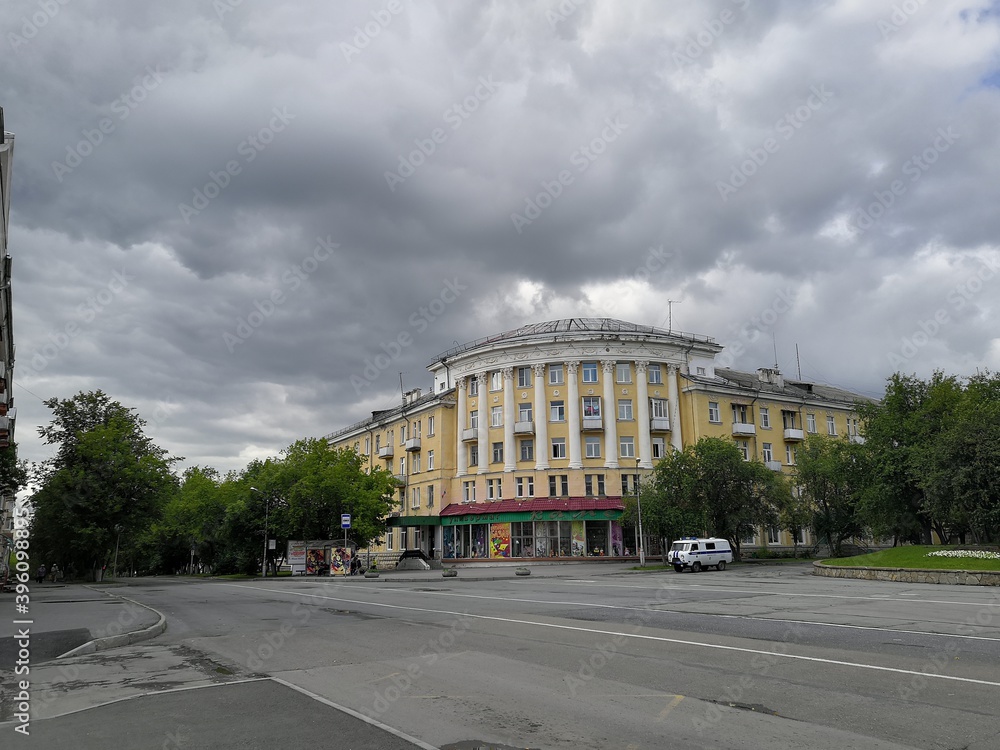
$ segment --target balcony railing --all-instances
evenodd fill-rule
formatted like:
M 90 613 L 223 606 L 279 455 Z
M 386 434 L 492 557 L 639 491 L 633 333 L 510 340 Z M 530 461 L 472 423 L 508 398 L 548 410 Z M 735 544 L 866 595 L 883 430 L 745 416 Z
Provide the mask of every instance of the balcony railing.
M 784 439 L 787 441 L 800 441 L 804 440 L 804 432 L 802 429 L 792 428 L 786 428 L 784 431 Z
M 850 435 L 849 438 L 850 442 L 861 445 L 865 444 L 866 441 L 864 436 L 856 434 L 854 435 Z
M 413 452 L 421 450 L 421 438 L 415 437 L 416 438 L 411 438 L 405 441 L 404 449 L 408 452 Z
M 735 422 L 732 427 L 732 435 L 756 435 L 756 426 L 752 423 L 743 423 Z
M 463 442 L 478 441 L 478 428 L 474 427 L 462 429 L 462 438 Z
M 582 422 L 582 430 L 599 430 L 603 429 L 603 422 L 601 416 L 590 416 L 588 417 L 583 417 Z
M 534 421 L 528 420 L 526 421 L 519 421 L 515 422 L 514 429 L 514 434 L 535 434 Z
M 392 458 L 394 454 L 394 449 L 392 445 L 388 445 L 378 448 L 378 458 Z
M 669 418 L 665 417 L 652 417 L 650 420 L 650 429 L 653 431 L 670 431 L 670 425 Z
M 769 469 L 776 472 L 782 472 L 782 465 L 780 461 L 771 460 L 765 462 L 765 466 Z

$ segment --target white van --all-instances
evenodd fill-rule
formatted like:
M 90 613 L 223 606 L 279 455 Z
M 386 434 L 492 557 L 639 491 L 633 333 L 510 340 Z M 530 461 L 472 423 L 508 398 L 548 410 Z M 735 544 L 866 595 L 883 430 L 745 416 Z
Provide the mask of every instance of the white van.
M 667 560 L 673 565 L 676 572 L 682 572 L 685 568 L 689 568 L 694 572 L 699 572 L 706 568 L 714 566 L 720 571 L 724 570 L 727 564 L 733 562 L 733 554 L 730 544 L 727 540 L 718 538 L 708 538 L 687 537 L 673 542 Z

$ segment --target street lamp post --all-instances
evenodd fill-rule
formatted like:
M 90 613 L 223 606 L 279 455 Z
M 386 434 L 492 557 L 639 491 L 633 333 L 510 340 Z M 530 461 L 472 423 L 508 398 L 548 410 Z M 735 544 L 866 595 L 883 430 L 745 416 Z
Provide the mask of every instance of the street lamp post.
M 122 529 L 122 524 L 118 524 L 114 527 L 117 533 L 116 540 L 116 546 L 114 559 L 113 566 L 113 578 L 117 580 L 117 566 L 119 547 L 120 537 Z
M 264 532 L 263 553 L 262 577 L 266 578 L 267 572 L 268 532 L 267 534 L 269 504 L 267 495 L 257 488 L 251 486 L 250 489 L 264 496 L 265 506 Z
M 639 465 L 640 459 L 636 457 L 636 492 L 638 519 L 638 529 L 639 537 L 638 546 L 639 550 L 640 566 L 644 568 L 645 562 L 644 543 L 641 510 L 641 484 L 639 474 Z

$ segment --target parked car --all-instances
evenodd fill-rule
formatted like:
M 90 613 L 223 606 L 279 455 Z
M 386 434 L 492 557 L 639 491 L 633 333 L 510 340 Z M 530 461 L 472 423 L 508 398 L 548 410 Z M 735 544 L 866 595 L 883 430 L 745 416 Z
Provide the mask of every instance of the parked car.
M 699 572 L 706 568 L 715 566 L 720 571 L 724 570 L 727 564 L 733 562 L 733 554 L 730 544 L 727 540 L 718 538 L 707 538 L 687 537 L 672 543 L 668 559 L 678 573 L 689 567 L 694 572 Z

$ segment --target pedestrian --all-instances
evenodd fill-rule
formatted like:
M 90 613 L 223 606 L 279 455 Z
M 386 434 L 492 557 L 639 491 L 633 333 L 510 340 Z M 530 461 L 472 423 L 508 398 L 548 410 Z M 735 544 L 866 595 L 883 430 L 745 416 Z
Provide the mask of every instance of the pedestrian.
M 47 569 L 44 563 L 39 566 L 36 572 L 36 582 L 39 584 L 43 583 L 44 580 L 47 573 Z

